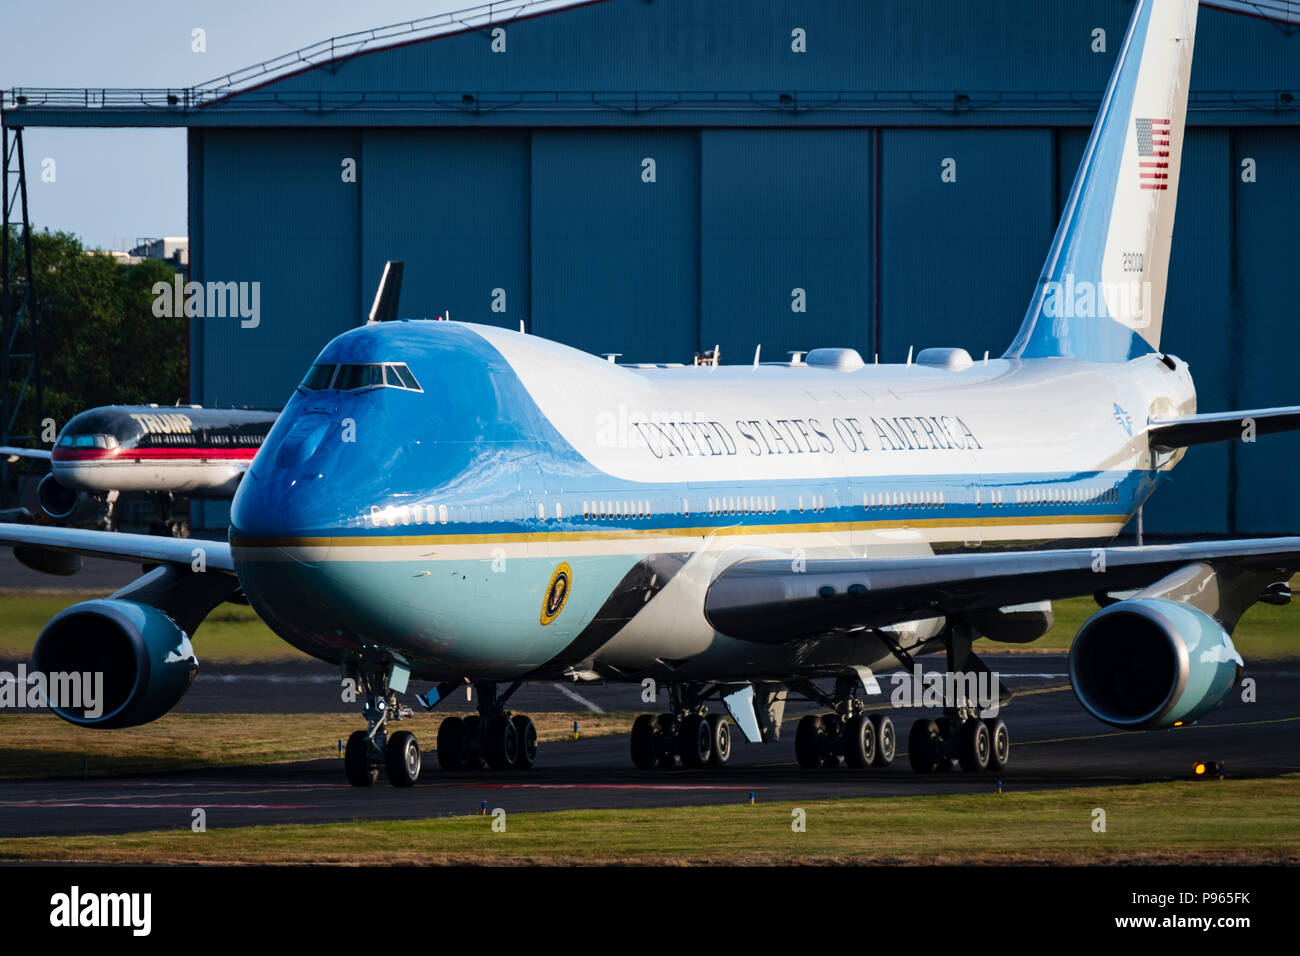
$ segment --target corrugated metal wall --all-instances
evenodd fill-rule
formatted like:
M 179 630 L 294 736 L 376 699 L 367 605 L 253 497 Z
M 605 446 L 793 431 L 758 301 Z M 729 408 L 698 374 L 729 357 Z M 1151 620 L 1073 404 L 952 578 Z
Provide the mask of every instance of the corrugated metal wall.
M 1086 138 L 1086 130 L 1069 126 L 971 127 L 969 116 L 941 115 L 932 128 L 668 128 L 637 124 L 495 128 L 387 128 L 381 119 L 349 129 L 319 128 L 320 116 L 304 117 L 302 129 L 192 129 L 190 142 L 193 279 L 262 281 L 261 324 L 193 322 L 194 401 L 278 405 L 324 342 L 361 321 L 386 258 L 408 262 L 400 313 L 515 326 L 595 352 L 621 352 L 625 361 L 688 361 L 695 350 L 721 344 L 724 362 L 783 358 L 786 351 L 835 343 L 900 362 L 910 347 L 949 345 L 1000 355 L 1020 322 Z M 1041 56 L 1042 37 L 1104 25 L 1118 44 L 1131 5 L 1114 0 L 1074 4 L 894 2 L 866 5 L 613 0 L 510 26 L 511 55 L 489 59 L 478 33 L 361 57 L 332 74 L 317 69 L 279 82 L 285 89 L 438 87 L 439 78 L 480 89 L 694 89 L 725 81 L 729 88 L 971 88 L 1101 89 L 1113 59 L 1070 49 Z M 1205 410 L 1294 403 L 1300 330 L 1289 280 L 1300 263 L 1300 128 L 1201 126 L 1187 135 L 1163 346 L 1190 361 Z M 1289 493 L 1289 466 L 1300 458 L 1300 436 L 1193 449 L 1146 513 L 1149 532 L 1250 533 L 1300 529 L 1300 500 Z M 1227 88 L 1241 77 L 1278 87 L 1300 61 L 1300 39 L 1258 22 L 1202 10 L 1195 81 L 1203 89 Z M 789 57 L 789 27 L 804 26 L 826 56 Z M 355 158 L 358 182 L 343 182 L 341 164 Z M 1256 182 L 1242 182 L 1240 163 L 1255 159 Z M 941 176 L 948 159 L 956 181 Z

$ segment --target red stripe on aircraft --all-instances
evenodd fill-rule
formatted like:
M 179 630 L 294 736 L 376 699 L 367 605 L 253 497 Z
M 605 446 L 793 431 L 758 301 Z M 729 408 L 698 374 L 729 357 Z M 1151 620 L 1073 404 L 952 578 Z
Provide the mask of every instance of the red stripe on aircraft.
M 55 449 L 52 455 L 53 461 L 78 461 L 119 460 L 137 461 L 153 459 L 234 460 L 251 461 L 258 448 L 159 447 L 155 448 L 136 448 L 109 450 L 103 449 Z

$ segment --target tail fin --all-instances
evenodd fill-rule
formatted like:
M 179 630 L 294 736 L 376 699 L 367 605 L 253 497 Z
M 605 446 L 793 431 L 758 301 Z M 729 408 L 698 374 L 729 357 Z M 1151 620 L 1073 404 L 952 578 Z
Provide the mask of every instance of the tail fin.
M 1021 327 L 1005 358 L 1071 357 L 1100 362 L 1119 362 L 1158 350 L 1176 202 L 1198 0 L 1139 0 L 1132 18 L 1038 284 Z
M 371 310 L 368 316 L 367 324 L 397 320 L 404 265 L 402 261 L 391 260 L 386 262 Z

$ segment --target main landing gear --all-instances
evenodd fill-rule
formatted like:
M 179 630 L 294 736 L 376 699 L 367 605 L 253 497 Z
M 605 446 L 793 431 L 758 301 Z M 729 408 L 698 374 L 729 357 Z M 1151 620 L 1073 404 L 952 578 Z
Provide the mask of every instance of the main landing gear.
M 479 770 L 485 763 L 493 770 L 530 769 L 534 764 L 537 752 L 537 733 L 533 721 L 526 715 L 509 713 L 503 706 L 521 683 L 515 681 L 504 694 L 498 696 L 496 684 L 484 682 L 473 684 L 478 700 L 479 715 L 466 718 L 448 717 L 440 725 L 437 741 L 437 756 L 439 764 L 444 770 Z
M 893 723 L 889 716 L 879 713 L 866 713 L 865 706 L 856 693 L 860 683 L 856 678 L 841 677 L 836 680 L 834 695 L 826 695 L 808 680 L 791 684 L 793 689 L 830 708 L 830 712 L 820 715 L 804 715 L 797 726 L 795 742 L 796 758 L 800 766 L 806 769 L 835 768 L 846 765 L 858 769 L 889 766 L 895 755 L 896 736 Z
M 962 771 L 973 773 L 1002 770 L 1009 763 L 1011 743 L 1008 728 L 1000 718 L 979 716 L 980 704 L 962 695 L 950 697 L 945 686 L 944 716 L 936 720 L 921 718 L 914 723 L 909 734 L 908 757 L 912 769 L 918 773 Z M 972 632 L 964 623 L 950 623 L 946 634 L 948 675 L 978 676 L 989 671 L 971 650 Z M 990 682 L 999 695 L 999 707 L 1010 700 L 1010 695 Z
M 708 714 L 705 700 L 717 689 L 712 685 L 701 683 L 673 683 L 668 686 L 671 711 L 657 715 L 643 714 L 636 718 L 631 733 L 631 756 L 636 767 L 643 769 L 658 767 L 669 769 L 678 766 L 678 762 L 690 769 L 725 766 L 732 753 L 732 725 L 723 714 Z
M 410 717 L 411 709 L 399 706 L 395 690 L 390 686 L 395 664 L 388 655 L 376 648 L 366 647 L 358 660 L 349 665 L 348 672 L 361 692 L 368 729 L 355 731 L 348 739 L 344 756 L 345 772 L 349 783 L 358 787 L 368 787 L 375 783 L 381 770 L 385 771 L 391 784 L 398 787 L 411 787 L 419 778 L 422 762 L 421 755 L 415 735 L 405 730 L 387 734 L 388 723 Z

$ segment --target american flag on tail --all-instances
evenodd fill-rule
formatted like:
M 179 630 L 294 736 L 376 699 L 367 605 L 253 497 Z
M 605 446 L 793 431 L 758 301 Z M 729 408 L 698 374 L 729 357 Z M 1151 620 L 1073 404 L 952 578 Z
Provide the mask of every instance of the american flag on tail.
M 1135 118 L 1139 157 L 1150 157 L 1139 161 L 1139 178 L 1142 189 L 1167 190 L 1170 143 L 1170 120 L 1158 118 Z

